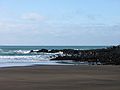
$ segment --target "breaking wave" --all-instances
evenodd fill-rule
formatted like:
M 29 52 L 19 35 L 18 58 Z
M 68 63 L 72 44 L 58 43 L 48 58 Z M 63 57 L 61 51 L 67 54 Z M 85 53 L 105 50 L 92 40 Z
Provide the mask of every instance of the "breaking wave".
M 22 66 L 37 65 L 60 65 L 54 61 L 50 61 L 51 57 L 52 59 L 54 55 L 55 58 L 56 55 L 52 53 L 30 53 L 30 50 L 4 50 L 0 49 L 0 67 L 5 67 L 18 66 Z
M 30 54 L 30 51 L 28 50 L 4 50 L 0 49 L 0 55 L 21 55 Z

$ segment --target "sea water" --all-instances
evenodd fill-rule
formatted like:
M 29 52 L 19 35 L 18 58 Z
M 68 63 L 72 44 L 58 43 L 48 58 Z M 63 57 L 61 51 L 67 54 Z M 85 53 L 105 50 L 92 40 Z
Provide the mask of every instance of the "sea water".
M 53 55 L 55 56 L 57 54 L 53 53 L 42 53 L 36 54 L 38 53 L 34 54 L 30 53 L 31 50 L 35 50 L 46 49 L 50 50 L 55 49 L 69 49 L 82 50 L 97 49 L 105 48 L 108 46 L 0 46 L 0 67 L 4 67 L 19 66 L 23 66 L 38 65 L 68 65 L 71 63 L 67 64 L 67 63 L 62 64 L 64 63 L 60 63 L 57 61 L 52 61 L 50 60 Z

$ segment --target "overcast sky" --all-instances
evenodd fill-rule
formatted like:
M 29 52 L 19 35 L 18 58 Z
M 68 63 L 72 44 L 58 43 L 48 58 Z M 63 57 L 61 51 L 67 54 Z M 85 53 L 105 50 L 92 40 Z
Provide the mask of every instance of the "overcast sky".
M 116 45 L 120 44 L 120 0 L 0 0 L 0 45 Z

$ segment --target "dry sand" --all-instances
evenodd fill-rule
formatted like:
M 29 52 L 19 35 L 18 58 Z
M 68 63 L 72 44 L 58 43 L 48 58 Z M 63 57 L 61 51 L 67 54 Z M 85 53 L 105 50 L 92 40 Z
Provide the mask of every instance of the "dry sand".
M 4 68 L 0 68 L 0 90 L 120 90 L 120 66 L 33 66 L 31 67 L 20 67 Z

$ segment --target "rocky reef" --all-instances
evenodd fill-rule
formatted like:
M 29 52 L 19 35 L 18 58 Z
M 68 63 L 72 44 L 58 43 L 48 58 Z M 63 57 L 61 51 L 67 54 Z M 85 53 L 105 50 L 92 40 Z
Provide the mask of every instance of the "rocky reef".
M 120 45 L 116 46 L 113 46 L 101 49 L 84 50 L 79 50 L 69 49 L 57 50 L 53 49 L 51 50 L 43 49 L 36 51 L 31 50 L 30 54 L 31 53 L 35 52 L 38 53 L 42 53 L 40 52 L 47 53 L 59 53 L 56 55 L 58 56 L 51 59 L 52 60 L 73 60 L 77 62 L 78 61 L 84 62 L 86 61 L 90 63 L 90 62 L 94 62 L 96 63 L 100 62 L 101 64 L 112 65 L 120 65 Z

